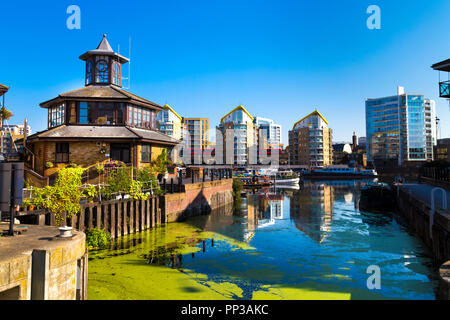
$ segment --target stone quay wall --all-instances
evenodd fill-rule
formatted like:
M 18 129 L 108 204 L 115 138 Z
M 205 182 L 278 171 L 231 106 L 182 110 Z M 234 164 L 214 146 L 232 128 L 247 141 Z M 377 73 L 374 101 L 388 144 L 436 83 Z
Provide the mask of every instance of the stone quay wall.
M 74 231 L 71 238 L 60 238 L 58 228 L 54 227 L 30 225 L 26 226 L 21 225 L 22 230 L 26 229 L 27 231 L 13 237 L 5 236 L 0 237 L 0 300 L 82 300 L 87 299 L 87 268 L 88 262 L 85 244 L 85 233 Z M 4 232 L 8 227 L 3 223 L 0 228 Z
M 437 265 L 444 264 L 439 268 L 440 280 L 438 298 L 441 299 L 450 300 L 450 214 L 439 210 L 434 215 L 432 230 L 432 239 L 430 236 L 430 212 L 431 208 L 426 204 L 420 201 L 413 196 L 401 189 L 397 201 L 400 215 L 405 218 L 411 230 L 418 235 L 427 246 L 432 250 L 435 261 Z
M 232 179 L 224 179 L 213 181 L 203 182 L 188 184 L 184 185 L 184 191 L 180 193 L 167 194 L 162 197 L 161 209 L 165 222 L 171 222 L 182 221 L 189 217 L 208 213 L 212 210 L 217 209 L 228 204 L 233 203 Z

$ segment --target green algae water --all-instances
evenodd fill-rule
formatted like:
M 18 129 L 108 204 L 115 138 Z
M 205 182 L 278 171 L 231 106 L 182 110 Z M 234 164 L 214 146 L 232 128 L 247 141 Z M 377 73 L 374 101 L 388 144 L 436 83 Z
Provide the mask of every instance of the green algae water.
M 395 215 L 359 211 L 358 207 L 359 191 L 366 181 L 324 181 L 320 182 L 308 182 L 296 189 L 265 189 L 243 197 L 241 210 L 233 213 L 232 208 L 223 208 L 205 216 L 195 217 L 181 223 L 174 223 L 116 240 L 109 249 L 89 252 L 88 299 L 435 299 L 435 291 L 438 283 L 431 253 L 418 238 L 410 234 Z M 378 266 L 380 270 L 380 288 L 368 289 L 367 280 L 373 273 L 367 273 L 368 266 Z

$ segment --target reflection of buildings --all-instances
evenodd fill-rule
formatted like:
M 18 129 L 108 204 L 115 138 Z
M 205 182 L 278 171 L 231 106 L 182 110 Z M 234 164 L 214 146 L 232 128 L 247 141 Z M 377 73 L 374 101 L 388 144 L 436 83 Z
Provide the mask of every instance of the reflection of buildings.
M 305 187 L 299 190 L 297 194 L 290 198 L 290 216 L 298 229 L 306 234 L 312 239 L 318 242 L 322 242 L 325 237 L 330 230 L 333 213 L 334 194 L 332 186 L 324 183 L 312 183 L 309 185 L 305 185 Z
M 274 225 L 276 220 L 280 220 L 283 219 L 283 204 L 284 196 L 280 194 L 269 194 L 265 195 L 259 194 L 254 195 L 247 195 L 247 208 L 248 228 L 249 232 L 253 231 L 257 228 L 262 228 L 270 225 Z

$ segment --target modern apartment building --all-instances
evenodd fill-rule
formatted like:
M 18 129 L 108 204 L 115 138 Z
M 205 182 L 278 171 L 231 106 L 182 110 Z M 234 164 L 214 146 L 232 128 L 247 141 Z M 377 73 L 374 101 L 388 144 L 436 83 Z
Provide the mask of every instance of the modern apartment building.
M 183 118 L 183 122 L 185 133 L 186 131 L 185 145 L 187 148 L 186 152 L 190 152 L 191 156 L 191 163 L 195 163 L 201 160 L 202 155 L 203 151 L 208 147 L 209 143 L 209 118 Z
M 170 136 L 175 139 L 182 140 L 184 136 L 184 125 L 182 122 L 182 117 L 175 112 L 171 107 L 166 104 L 161 111 L 157 114 L 156 118 L 158 126 L 160 132 Z
M 156 115 L 157 125 L 160 132 L 180 141 L 181 143 L 186 137 L 186 131 L 184 126 L 182 117 L 177 113 L 168 105 L 166 104 L 160 112 Z M 179 152 L 182 153 L 184 148 L 182 146 L 181 149 L 175 148 L 172 149 L 169 154 L 170 158 L 175 162 L 178 162 L 179 158 Z
M 221 118 L 220 125 L 216 128 L 217 132 L 216 137 L 222 137 L 222 141 L 217 141 L 216 144 L 223 148 L 223 154 L 224 158 L 223 163 L 228 163 L 232 161 L 234 165 L 243 166 L 250 164 L 257 164 L 258 134 L 258 128 L 254 121 L 254 119 L 243 106 L 240 105 Z M 227 140 L 232 142 L 227 144 Z M 234 150 L 230 150 L 232 145 Z
M 282 131 L 281 125 L 275 124 L 273 120 L 265 118 L 259 117 L 254 117 L 254 123 L 259 128 L 260 134 L 264 134 L 265 139 L 267 139 L 267 143 L 269 148 L 276 149 L 282 149 L 281 134 L 281 129 Z
M 372 99 L 366 99 L 366 121 L 367 157 L 369 161 L 382 161 L 386 163 L 390 160 L 398 163 L 398 165 L 412 161 L 422 161 L 433 160 L 433 146 L 436 145 L 436 126 L 435 101 L 424 98 L 424 94 L 411 94 L 405 93 L 403 87 L 398 87 L 397 95 L 387 97 Z
M 289 131 L 289 161 L 291 165 L 305 165 L 313 168 L 316 167 L 325 167 L 333 164 L 332 138 L 332 131 L 328 126 L 328 121 L 321 115 L 319 111 L 316 110 L 298 121 L 294 124 L 293 129 Z
M 20 152 L 23 147 L 23 143 L 16 143 L 16 140 L 23 139 L 25 130 L 24 129 L 24 124 L 15 125 L 11 125 L 3 124 L 3 129 L 2 127 L 0 133 L 2 137 L 0 139 L 0 153 L 15 153 Z M 27 129 L 27 136 L 31 135 L 31 128 L 28 124 Z

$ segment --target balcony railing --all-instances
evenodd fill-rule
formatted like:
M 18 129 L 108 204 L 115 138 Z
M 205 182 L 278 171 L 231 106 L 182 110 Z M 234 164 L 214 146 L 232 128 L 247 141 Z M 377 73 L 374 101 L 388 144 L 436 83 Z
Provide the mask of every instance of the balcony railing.
M 440 97 L 443 98 L 450 98 L 450 80 L 448 81 L 441 82 L 439 83 Z

